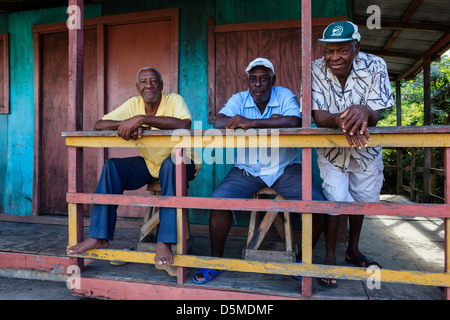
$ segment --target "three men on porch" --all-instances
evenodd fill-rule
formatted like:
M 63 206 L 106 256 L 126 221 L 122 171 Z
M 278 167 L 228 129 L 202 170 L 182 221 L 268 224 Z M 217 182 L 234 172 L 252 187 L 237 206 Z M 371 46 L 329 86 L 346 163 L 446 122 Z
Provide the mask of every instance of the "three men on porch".
M 367 146 L 370 139 L 368 126 L 375 126 L 380 118 L 380 110 L 394 105 L 386 66 L 383 60 L 375 56 L 360 52 L 358 27 L 351 22 L 343 21 L 330 24 L 319 41 L 325 42 L 324 57 L 312 63 L 312 114 L 318 127 L 340 128 L 351 146 L 344 148 L 318 148 L 318 161 L 326 199 L 332 201 L 377 202 L 379 198 L 383 179 L 383 167 L 381 149 Z M 272 63 L 264 58 L 257 58 L 249 64 L 246 70 L 248 77 L 248 90 L 233 95 L 219 113 L 214 127 L 231 129 L 301 127 L 301 110 L 296 97 L 289 89 L 275 86 L 276 77 Z M 176 94 L 162 94 L 163 83 L 159 72 L 152 68 L 144 68 L 138 72 L 136 85 L 140 96 L 129 100 L 96 123 L 95 130 L 117 130 L 117 135 L 125 139 L 136 139 L 142 136 L 143 127 L 166 129 L 191 128 L 191 115 L 182 97 Z M 217 198 L 249 198 L 262 187 L 269 186 L 286 199 L 302 200 L 302 169 L 297 148 L 280 148 L 276 161 L 249 163 L 249 153 L 240 154 L 235 160 L 234 166 L 211 196 Z M 175 166 L 170 157 L 171 148 L 151 149 L 141 148 L 141 157 L 107 160 L 95 193 L 121 194 L 124 190 L 138 189 L 149 182 L 157 180 L 161 182 L 162 195 L 175 195 Z M 117 207 L 108 205 L 94 205 L 92 215 L 89 238 L 67 250 L 72 254 L 81 253 L 94 248 L 105 248 L 113 238 Z M 169 245 L 176 242 L 175 208 L 161 208 L 160 226 L 155 261 L 156 265 L 173 265 L 173 255 Z M 209 225 L 211 244 L 211 256 L 223 257 L 226 239 L 232 223 L 232 212 L 211 210 Z M 364 216 L 350 216 L 350 233 L 349 246 L 346 253 L 346 260 L 363 268 L 375 263 L 359 251 L 359 239 Z M 328 215 L 325 220 L 326 249 L 325 264 L 336 264 L 335 248 L 340 217 Z M 211 280 L 223 271 L 202 268 L 193 278 L 194 282 L 203 283 Z M 199 168 L 192 153 L 186 169 L 187 180 L 192 180 Z M 323 215 L 314 226 L 313 236 L 315 240 L 324 227 Z M 312 185 L 313 200 L 324 200 L 319 189 Z M 336 279 L 320 279 L 322 285 L 336 287 Z

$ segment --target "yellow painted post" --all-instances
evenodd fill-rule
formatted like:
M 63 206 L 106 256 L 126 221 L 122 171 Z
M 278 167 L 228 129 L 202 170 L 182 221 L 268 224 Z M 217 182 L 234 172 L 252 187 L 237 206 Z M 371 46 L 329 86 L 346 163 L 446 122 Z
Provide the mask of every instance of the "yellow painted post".
M 83 215 L 82 217 L 82 212 L 78 216 L 78 207 L 82 207 L 82 205 L 75 204 L 70 202 L 68 205 L 68 247 L 74 246 L 84 238 L 82 232 L 83 228 L 82 223 Z M 84 267 L 84 259 L 78 258 L 71 258 L 71 264 L 78 266 L 81 271 Z
M 313 219 L 312 214 L 307 214 L 303 213 L 302 216 L 302 264 L 312 264 L 312 221 Z M 302 277 L 302 295 L 306 296 L 310 296 L 312 294 L 311 289 L 311 277 Z
M 76 245 L 78 241 L 77 224 L 77 204 L 71 203 L 69 203 L 68 206 L 68 247 L 70 247 Z
M 302 213 L 302 263 L 312 265 L 312 237 L 313 221 L 313 217 L 311 213 Z M 302 200 L 312 200 L 312 148 L 302 148 Z M 312 296 L 312 277 L 302 277 L 302 296 Z
M 445 217 L 444 222 L 444 234 L 445 244 L 444 246 L 445 250 L 444 254 L 445 260 L 445 269 L 444 271 L 449 274 L 450 268 L 449 269 L 450 263 L 450 226 L 449 219 Z M 444 295 L 446 300 L 450 300 L 450 288 L 446 287 L 444 290 Z

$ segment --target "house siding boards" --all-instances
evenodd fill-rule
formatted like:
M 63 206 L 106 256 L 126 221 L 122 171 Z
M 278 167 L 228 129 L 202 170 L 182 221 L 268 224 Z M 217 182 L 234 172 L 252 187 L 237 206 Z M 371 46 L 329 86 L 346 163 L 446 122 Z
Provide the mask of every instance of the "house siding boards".
M 33 41 L 32 26 L 42 24 L 67 21 L 66 7 L 12 13 L 0 15 L 0 33 L 9 33 L 10 59 L 10 114 L 0 115 L 0 192 L 0 213 L 19 215 L 32 215 L 34 147 L 34 88 Z M 299 19 L 301 14 L 300 1 L 253 1 L 210 1 L 206 0 L 196 1 L 161 1 L 112 0 L 97 4 L 85 5 L 85 18 L 171 8 L 180 8 L 179 21 L 179 49 L 178 91 L 185 99 L 191 111 L 193 118 L 203 130 L 214 127 L 208 121 L 208 19 L 213 17 L 216 24 L 227 24 Z M 213 190 L 224 177 L 231 165 L 203 165 L 201 172 L 194 181 L 190 183 L 188 194 L 203 197 L 209 196 Z M 321 17 L 350 16 L 350 1 L 344 0 L 336 1 L 312 0 L 313 18 Z M 207 223 L 207 217 L 204 213 L 192 211 L 191 216 L 192 222 Z

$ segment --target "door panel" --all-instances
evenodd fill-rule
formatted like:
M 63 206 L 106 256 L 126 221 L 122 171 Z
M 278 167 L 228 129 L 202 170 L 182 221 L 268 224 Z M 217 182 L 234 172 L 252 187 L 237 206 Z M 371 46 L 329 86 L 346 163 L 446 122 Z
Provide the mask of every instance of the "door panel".
M 65 144 L 65 140 L 60 133 L 67 130 L 68 60 L 68 32 L 57 32 L 41 35 L 41 62 L 42 66 L 41 77 L 40 139 L 38 193 L 40 206 L 38 214 L 67 214 L 67 204 L 65 198 L 67 190 L 67 148 Z M 85 71 L 84 82 L 85 86 L 84 99 L 83 126 L 85 130 L 91 130 L 95 122 L 93 115 L 96 115 L 97 101 L 97 92 L 88 88 L 95 88 L 97 83 L 96 70 L 96 32 L 92 29 L 85 32 Z M 83 185 L 84 191 L 89 192 L 95 190 L 97 173 L 96 152 L 85 147 L 84 154 L 84 181 Z

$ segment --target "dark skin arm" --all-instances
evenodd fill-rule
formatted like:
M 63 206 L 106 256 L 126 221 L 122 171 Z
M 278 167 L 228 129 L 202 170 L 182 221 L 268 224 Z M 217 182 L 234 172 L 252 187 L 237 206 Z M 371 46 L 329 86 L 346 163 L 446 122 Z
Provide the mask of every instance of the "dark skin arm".
M 354 105 L 346 109 L 343 113 L 333 114 L 324 110 L 313 110 L 312 114 L 318 127 L 340 128 L 343 132 L 348 142 L 351 147 L 355 146 L 360 149 L 362 147 L 367 147 L 370 139 L 370 135 L 367 127 L 376 125 L 380 117 L 380 111 L 373 111 L 362 105 Z
M 231 117 L 226 116 L 223 114 L 219 114 L 216 119 L 215 124 L 215 128 L 222 129 L 226 128 L 229 129 L 235 129 L 240 128 L 244 129 L 255 128 L 274 128 L 297 127 L 301 127 L 301 118 L 293 116 L 284 116 L 276 114 L 272 115 L 269 119 L 249 119 L 242 116 L 238 115 Z
M 117 136 L 119 136 L 126 140 L 134 139 L 135 140 L 142 137 L 143 129 L 144 125 L 161 129 L 191 129 L 191 119 L 182 119 L 170 117 L 160 117 L 144 115 L 139 115 L 122 121 L 106 120 L 98 120 L 94 126 L 94 130 L 117 130 Z

